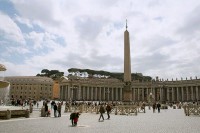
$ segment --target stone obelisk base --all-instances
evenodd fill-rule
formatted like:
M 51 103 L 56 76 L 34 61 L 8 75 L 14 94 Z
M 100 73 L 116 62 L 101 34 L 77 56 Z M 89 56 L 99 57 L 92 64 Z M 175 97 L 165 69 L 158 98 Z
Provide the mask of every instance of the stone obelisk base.
M 131 85 L 125 85 L 123 89 L 123 103 L 124 105 L 128 105 L 131 104 L 132 100 L 132 94 Z

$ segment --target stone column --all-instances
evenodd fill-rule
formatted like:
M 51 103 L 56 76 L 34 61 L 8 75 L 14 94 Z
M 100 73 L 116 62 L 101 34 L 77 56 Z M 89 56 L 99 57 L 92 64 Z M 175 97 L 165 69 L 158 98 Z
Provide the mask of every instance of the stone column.
M 62 94 L 63 96 L 62 91 L 62 86 L 60 86 L 60 99 L 63 99 L 63 97 Z M 0 104 L 1 104 L 1 103 L 0 102 Z
M 157 100 L 157 96 L 156 91 L 157 93 L 156 88 L 153 88 L 153 91 L 154 99 Z
M 191 88 L 191 98 L 194 102 L 195 99 L 194 98 L 194 93 L 193 89 L 194 89 L 192 85 Z
M 105 87 L 103 87 L 103 100 L 105 101 L 106 100 L 105 95 Z
M 175 97 L 173 96 L 175 96 L 174 93 L 174 87 L 172 87 L 172 101 L 174 102 L 175 101 Z
M 93 91 L 93 87 L 91 87 L 91 100 L 93 101 L 94 100 L 93 97 L 94 96 Z
M 113 87 L 113 101 L 117 100 L 116 99 L 116 94 L 115 87 Z
M 68 85 L 67 85 L 64 91 L 65 95 L 65 98 L 63 99 L 67 100 L 68 95 L 67 91 L 68 87 Z
M 146 88 L 142 88 L 142 101 L 144 101 L 144 89 Z
M 184 96 L 184 89 L 185 88 L 181 87 L 182 98 L 182 102 L 185 101 Z
M 160 87 L 160 101 L 163 101 L 163 96 L 162 91 L 162 87 Z
M 96 101 L 97 99 L 97 94 L 96 87 L 93 87 L 94 96 L 93 99 L 94 100 Z
M 112 100 L 111 99 L 110 94 L 111 96 L 111 90 L 109 86 L 107 91 L 108 101 Z
M 115 91 L 115 99 L 116 97 L 115 101 L 118 100 L 118 88 L 116 86 Z
M 187 96 L 186 100 L 188 101 L 189 100 L 189 96 L 188 89 L 189 89 L 187 85 L 186 90 L 186 96 Z
M 72 94 L 72 87 L 69 87 L 69 91 L 70 99 L 71 101 L 73 97 Z
M 66 85 L 64 85 L 63 88 L 63 93 L 62 91 L 63 95 L 64 100 L 65 99 L 65 95 Z
M 90 100 L 89 91 L 89 86 L 87 86 L 87 100 Z
M 196 86 L 196 99 L 199 100 L 199 95 L 198 90 L 198 86 Z
M 101 101 L 101 87 L 97 87 L 97 92 L 98 100 Z
M 109 88 L 109 94 L 108 92 L 109 97 L 109 101 L 113 100 L 112 99 L 112 88 Z
M 78 92 L 76 93 L 78 93 L 77 98 L 79 101 L 81 97 L 81 86 L 79 85 L 77 89 Z
M 140 88 L 138 88 L 138 101 L 140 101 Z
M 177 101 L 181 100 L 180 99 L 179 94 L 179 87 L 176 87 L 177 97 Z
M 148 95 L 149 97 L 148 91 L 149 93 L 148 87 L 144 89 L 146 89 L 146 99 L 144 99 L 148 101 Z
M 64 99 L 63 94 L 63 86 L 61 86 L 60 91 L 60 96 L 63 100 Z
M 132 93 L 133 97 L 132 99 L 135 103 L 135 88 L 132 89 L 133 95 Z
M 95 98 L 97 102 L 98 98 L 99 100 L 98 94 L 99 96 L 99 91 L 97 87 L 95 87 L 96 92 L 95 90 L 96 95 L 95 93 L 96 97 Z
M 167 87 L 167 98 L 168 102 L 170 102 L 169 91 L 169 87 Z
M 82 94 L 82 99 L 85 100 L 85 86 L 82 86 L 83 93 Z
M 70 88 L 69 84 L 68 86 L 67 84 L 67 92 L 66 90 L 67 99 L 65 100 L 69 101 L 71 97 Z
M 118 86 L 116 89 L 116 96 L 117 94 L 116 100 L 119 101 L 120 100 L 120 96 L 118 95 L 120 95 Z
M 112 94 L 113 92 L 112 97 L 113 97 L 112 100 L 114 101 L 116 99 L 115 96 L 115 88 L 113 86 L 112 90 Z
M 64 89 L 65 89 L 64 85 L 63 87 L 62 85 L 62 98 L 65 99 L 65 93 L 64 95 L 65 91 Z
M 122 101 L 122 88 L 120 88 L 120 101 Z
M 68 88 L 64 87 L 66 88 L 62 88 L 61 93 L 63 93 L 59 95 L 62 95 L 62 99 L 64 99 L 65 101 L 67 93 L 66 90 Z

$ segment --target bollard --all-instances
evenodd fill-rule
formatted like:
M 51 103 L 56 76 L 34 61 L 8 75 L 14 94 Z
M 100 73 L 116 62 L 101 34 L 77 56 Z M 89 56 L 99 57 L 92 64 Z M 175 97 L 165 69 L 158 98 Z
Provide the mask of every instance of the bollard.
M 12 111 L 8 110 L 6 112 L 6 119 L 10 119 L 11 117 L 11 112 Z
M 118 107 L 115 107 L 115 115 L 119 114 L 118 113 Z
M 26 110 L 25 111 L 25 118 L 29 118 L 30 117 L 30 113 L 28 109 Z

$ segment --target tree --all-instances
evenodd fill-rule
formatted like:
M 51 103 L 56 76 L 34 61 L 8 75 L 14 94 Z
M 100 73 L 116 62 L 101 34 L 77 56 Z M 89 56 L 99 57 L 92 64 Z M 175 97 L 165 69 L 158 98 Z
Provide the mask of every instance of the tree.
M 68 68 L 68 72 L 71 74 L 72 73 L 76 73 L 78 72 L 83 73 L 87 73 L 91 79 L 95 74 L 98 75 L 100 76 L 98 77 L 103 77 L 107 76 L 105 77 L 115 78 L 123 81 L 124 75 L 124 73 L 114 73 L 101 70 L 100 71 L 88 69 L 82 69 L 74 68 L 70 68 L 69 70 Z M 140 73 L 132 73 L 131 76 L 132 76 L 132 80 L 146 81 L 150 81 L 152 78 L 149 76 L 144 76 Z
M 64 76 L 64 72 L 60 72 L 57 70 L 53 70 L 43 69 L 41 72 L 41 74 L 37 74 L 36 76 L 43 76 L 41 77 L 45 76 L 43 77 L 49 77 L 53 79 L 57 79 L 63 76 Z

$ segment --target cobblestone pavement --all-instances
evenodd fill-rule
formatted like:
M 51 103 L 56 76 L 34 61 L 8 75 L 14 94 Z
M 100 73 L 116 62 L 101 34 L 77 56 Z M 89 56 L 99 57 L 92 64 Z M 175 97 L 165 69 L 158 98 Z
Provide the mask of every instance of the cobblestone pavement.
M 80 133 L 148 133 L 200 133 L 200 116 L 185 116 L 183 110 L 184 109 L 173 109 L 169 108 L 168 110 L 161 110 L 161 113 L 154 113 L 146 108 L 146 113 L 140 113 L 136 116 L 117 115 L 111 114 L 111 120 L 105 120 L 102 122 L 98 122 L 99 114 L 83 113 L 80 116 L 77 127 L 72 127 L 69 118 L 70 113 L 62 113 L 62 117 L 58 118 L 54 118 L 52 114 L 51 117 L 39 117 L 40 112 L 36 108 L 30 118 L 21 118 L 6 120 L 0 120 L 0 133 L 67 133 L 71 132 Z M 106 114 L 104 114 L 104 118 L 107 118 Z

